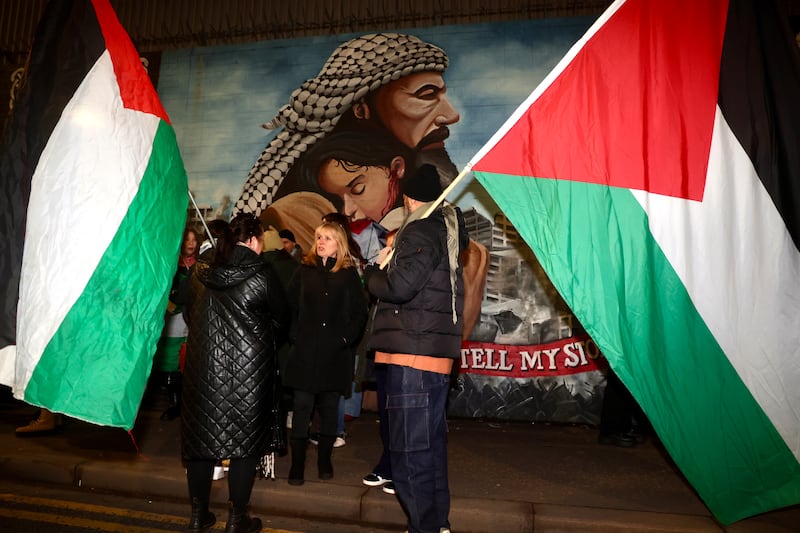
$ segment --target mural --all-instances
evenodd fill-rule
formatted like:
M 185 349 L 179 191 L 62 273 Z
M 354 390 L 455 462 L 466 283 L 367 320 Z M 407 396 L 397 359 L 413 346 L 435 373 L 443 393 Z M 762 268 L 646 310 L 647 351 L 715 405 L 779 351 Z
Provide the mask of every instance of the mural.
M 290 228 L 304 250 L 311 246 L 313 230 L 324 214 L 337 210 L 347 216 L 365 257 L 372 260 L 403 219 L 399 183 L 422 163 L 434 163 L 445 186 L 592 23 L 592 19 L 580 18 L 432 28 L 362 35 L 325 37 L 169 52 L 163 58 L 159 92 L 175 127 L 189 176 L 190 189 L 208 218 L 252 211 L 277 229 Z M 464 342 L 458 386 L 451 394 L 450 415 L 596 423 L 599 417 L 604 361 L 547 279 L 530 251 L 478 184 L 468 179 L 448 198 L 463 209 L 472 240 L 465 264 L 467 338 Z M 258 116 L 273 117 L 262 125 L 272 133 L 265 139 L 257 130 Z

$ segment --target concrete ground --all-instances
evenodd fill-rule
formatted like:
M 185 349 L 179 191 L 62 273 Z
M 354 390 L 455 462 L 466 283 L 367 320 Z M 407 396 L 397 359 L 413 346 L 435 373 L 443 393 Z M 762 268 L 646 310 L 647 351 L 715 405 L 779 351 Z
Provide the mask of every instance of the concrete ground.
M 672 532 L 681 531 L 779 532 L 800 531 L 800 505 L 744 520 L 724 528 L 714 518 L 654 438 L 632 449 L 598 445 L 596 428 L 553 424 L 512 423 L 457 419 L 449 421 L 449 468 L 452 499 L 451 518 L 453 532 L 525 532 L 538 531 L 620 532 L 625 531 Z M 0 475 L 21 480 L 79 486 L 86 489 L 141 495 L 153 498 L 186 499 L 185 472 L 179 456 L 179 421 L 165 422 L 159 419 L 162 405 L 154 397 L 145 400 L 131 435 L 120 429 L 101 427 L 68 418 L 62 430 L 46 436 L 16 438 L 13 429 L 35 417 L 37 409 L 3 395 L 0 407 Z M 310 452 L 304 487 L 288 486 L 289 456 L 277 459 L 277 480 L 256 480 L 251 503 L 255 514 L 292 515 L 339 521 L 343 524 L 356 523 L 404 529 L 404 515 L 395 497 L 361 484 L 361 477 L 368 473 L 381 452 L 376 413 L 367 412 L 348 424 L 347 445 L 334 450 L 334 480 L 316 481 L 314 447 Z M 227 501 L 227 483 L 216 481 L 211 495 L 215 502 Z

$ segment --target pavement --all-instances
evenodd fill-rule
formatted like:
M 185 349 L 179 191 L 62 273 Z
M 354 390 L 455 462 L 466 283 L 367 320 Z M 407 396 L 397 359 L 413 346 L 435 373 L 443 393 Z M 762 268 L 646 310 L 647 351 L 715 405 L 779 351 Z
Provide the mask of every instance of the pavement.
M 460 419 L 450 419 L 448 449 L 450 484 L 452 498 L 450 518 L 453 532 L 742 532 L 800 532 L 800 505 L 739 521 L 726 528 L 718 523 L 672 462 L 655 437 L 631 449 L 597 444 L 597 429 L 587 426 Z M 4 390 L 0 404 L 0 476 L 26 482 L 69 485 L 83 489 L 187 502 L 185 473 L 180 456 L 179 420 L 165 422 L 158 418 L 164 406 L 154 396 L 146 395 L 131 434 L 121 429 L 98 426 L 69 418 L 61 429 L 53 434 L 24 438 L 15 437 L 14 429 L 34 418 L 39 410 L 12 398 Z M 251 502 L 252 511 L 256 516 L 283 515 L 340 522 L 344 532 L 349 524 L 404 531 L 405 517 L 395 497 L 360 483 L 380 454 L 377 413 L 365 412 L 347 425 L 347 445 L 333 450 L 334 478 L 329 481 L 317 481 L 314 446 L 310 446 L 305 485 L 298 487 L 288 485 L 289 456 L 277 458 L 277 480 L 256 479 Z M 212 498 L 216 505 L 227 501 L 227 483 L 222 480 L 213 483 Z

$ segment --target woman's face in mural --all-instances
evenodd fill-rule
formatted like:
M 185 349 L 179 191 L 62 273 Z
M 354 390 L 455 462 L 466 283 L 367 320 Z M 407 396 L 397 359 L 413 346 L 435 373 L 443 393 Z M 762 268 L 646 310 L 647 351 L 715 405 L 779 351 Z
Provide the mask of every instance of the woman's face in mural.
M 397 187 L 390 187 L 392 179 L 400 179 L 404 172 L 405 164 L 402 157 L 394 157 L 389 168 L 377 165 L 366 166 L 362 165 L 354 165 L 347 162 L 334 159 L 329 159 L 321 166 L 319 174 L 319 185 L 326 192 L 337 195 L 342 198 L 343 204 L 342 212 L 352 220 L 367 218 L 377 222 L 381 220 L 385 214 L 393 208 L 397 197 Z
M 395 137 L 409 147 L 423 149 L 442 148 L 449 132 L 445 126 L 458 122 L 460 116 L 450 103 L 446 95 L 446 86 L 441 74 L 437 72 L 420 72 L 411 74 L 389 83 L 378 90 L 375 94 L 372 102 L 381 121 Z

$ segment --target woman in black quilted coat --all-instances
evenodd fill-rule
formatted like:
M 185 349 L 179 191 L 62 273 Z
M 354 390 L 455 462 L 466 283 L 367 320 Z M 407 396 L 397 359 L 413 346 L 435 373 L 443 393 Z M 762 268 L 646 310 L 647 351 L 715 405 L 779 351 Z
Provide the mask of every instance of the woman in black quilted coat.
M 287 326 L 288 310 L 285 294 L 275 273 L 261 258 L 263 228 L 254 216 L 249 214 L 235 216 L 226 232 L 219 236 L 212 259 L 201 257 L 191 274 L 188 301 L 189 327 L 183 389 L 182 434 L 182 454 L 187 463 L 187 476 L 192 509 L 189 531 L 205 531 L 215 523 L 215 517 L 208 509 L 213 469 L 219 459 L 231 459 L 228 480 L 231 506 L 226 532 L 258 532 L 261 528 L 261 519 L 250 517 L 247 511 L 257 464 L 266 451 L 271 422 L 276 359 L 275 346 L 281 331 Z
M 324 222 L 315 229 L 315 245 L 307 255 L 291 280 L 287 291 L 293 316 L 290 340 L 293 345 L 287 360 L 284 384 L 294 389 L 294 409 L 291 438 L 292 462 L 288 482 L 293 485 L 303 485 L 309 423 L 315 404 L 320 413 L 320 435 L 318 443 L 318 473 L 320 480 L 333 478 L 331 455 L 336 435 L 339 397 L 350 390 L 354 373 L 354 350 L 362 333 L 367 314 L 367 303 L 353 256 L 349 249 L 346 231 L 339 223 Z

